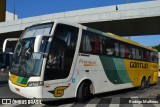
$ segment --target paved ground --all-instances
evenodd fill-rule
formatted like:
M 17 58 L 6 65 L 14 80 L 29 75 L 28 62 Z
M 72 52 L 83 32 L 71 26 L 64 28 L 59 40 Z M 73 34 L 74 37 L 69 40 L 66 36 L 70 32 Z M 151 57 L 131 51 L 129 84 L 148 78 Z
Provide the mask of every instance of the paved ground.
M 8 77 L 9 74 L 8 71 L 1 71 L 0 69 L 0 86 L 4 84 L 7 84 L 8 82 L 9 75 Z
M 47 102 L 40 104 L 35 105 L 33 104 L 26 105 L 14 104 L 12 105 L 0 104 L 0 107 L 47 107 L 51 106 L 58 107 L 160 107 L 160 98 L 157 102 L 156 98 L 159 93 L 160 95 L 160 77 L 157 85 L 152 86 L 149 88 L 142 91 L 140 91 L 135 88 L 124 90 L 113 92 L 100 94 L 95 96 L 89 101 L 85 103 L 79 103 L 75 102 L 75 99 L 71 99 L 56 101 Z M 20 96 L 10 91 L 10 90 L 7 83 L 3 83 L 7 80 L 7 73 L 0 73 L 0 80 L 4 82 L 2 83 L 1 81 L 0 88 L 0 98 L 5 98 L 5 99 L 12 98 L 18 98 L 22 99 L 23 97 Z M 146 104 L 146 102 L 151 102 L 150 104 Z M 27 98 L 26 100 L 28 100 Z M 1 100 L 3 99 L 0 99 Z M 141 104 L 138 104 L 139 103 Z

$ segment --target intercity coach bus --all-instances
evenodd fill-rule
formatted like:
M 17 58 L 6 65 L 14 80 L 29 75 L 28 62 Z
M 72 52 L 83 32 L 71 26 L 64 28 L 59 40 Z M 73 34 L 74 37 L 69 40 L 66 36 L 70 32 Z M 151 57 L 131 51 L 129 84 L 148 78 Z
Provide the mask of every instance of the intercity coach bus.
M 27 98 L 40 98 L 44 99 L 48 98 L 53 100 L 55 99 L 76 98 L 80 101 L 84 101 L 88 99 L 95 94 L 135 87 L 139 87 L 141 89 L 148 87 L 152 84 L 156 84 L 158 80 L 158 52 L 154 49 L 147 47 L 141 45 L 137 43 L 132 41 L 115 35 L 111 33 L 106 33 L 77 24 L 70 23 L 61 21 L 53 21 L 51 22 L 41 23 L 29 27 L 25 29 L 20 38 L 16 46 L 13 56 L 13 61 L 10 69 L 10 73 L 9 86 L 12 91 L 18 94 Z

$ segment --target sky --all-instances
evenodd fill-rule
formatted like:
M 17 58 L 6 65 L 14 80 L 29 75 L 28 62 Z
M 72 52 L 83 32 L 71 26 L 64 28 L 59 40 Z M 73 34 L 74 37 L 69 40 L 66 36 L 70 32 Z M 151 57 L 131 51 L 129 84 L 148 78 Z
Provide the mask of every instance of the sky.
M 151 1 L 151 0 L 6 0 L 7 2 L 7 11 L 12 12 L 13 14 L 14 10 L 14 1 L 16 2 L 16 9 L 15 7 L 16 13 L 20 19 L 23 18 L 31 17 L 36 16 L 48 14 L 51 14 L 56 13 L 69 11 L 82 9 L 91 8 L 106 6 L 122 4 L 138 2 Z M 153 35 L 151 36 L 144 36 L 136 37 L 132 36 L 131 39 L 137 42 L 146 46 L 154 46 L 160 44 L 160 36 L 158 35 L 153 36 Z M 159 37 L 159 42 L 158 40 Z

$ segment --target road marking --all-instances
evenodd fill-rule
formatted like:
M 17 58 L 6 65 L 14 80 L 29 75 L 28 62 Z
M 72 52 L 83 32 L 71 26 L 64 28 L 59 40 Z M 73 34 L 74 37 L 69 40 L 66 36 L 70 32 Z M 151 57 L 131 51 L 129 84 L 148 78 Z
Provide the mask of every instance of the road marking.
M 66 104 L 58 106 L 60 107 L 70 107 L 74 105 L 74 103 L 70 104 Z
M 85 107 L 96 107 L 101 99 L 92 99 L 88 102 L 89 103 L 84 106 Z
M 109 106 L 110 107 L 119 107 L 120 105 L 120 98 L 116 97 L 115 98 L 113 97 Z

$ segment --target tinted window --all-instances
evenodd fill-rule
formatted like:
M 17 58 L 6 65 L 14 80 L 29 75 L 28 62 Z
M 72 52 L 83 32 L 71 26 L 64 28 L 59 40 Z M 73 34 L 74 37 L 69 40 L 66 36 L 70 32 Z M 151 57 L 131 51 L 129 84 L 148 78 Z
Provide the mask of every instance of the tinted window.
M 77 42 L 78 35 L 78 31 L 79 29 L 75 27 L 70 26 L 61 24 L 57 25 L 54 35 L 52 43 L 50 48 L 50 52 L 48 58 L 46 68 L 44 80 L 48 80 L 59 79 L 67 78 L 70 72 L 70 71 L 74 56 Z
M 136 58 L 137 59 L 141 60 L 142 58 L 142 52 L 140 48 L 136 48 L 135 50 Z
M 95 33 L 90 32 L 88 31 L 84 31 L 83 29 L 81 44 L 80 51 L 82 52 L 96 54 L 100 54 L 102 50 L 101 45 L 102 37 Z
M 144 49 L 143 52 L 143 60 L 146 61 L 150 61 L 150 58 L 149 51 L 148 51 Z
M 158 60 L 158 53 L 156 52 L 151 52 L 150 57 L 151 55 L 151 62 L 156 62 L 157 64 Z
M 101 35 L 88 31 L 83 30 L 81 42 L 80 51 L 81 52 L 95 54 L 100 54 L 112 56 L 119 56 L 119 43 L 115 40 L 111 38 L 105 37 Z

